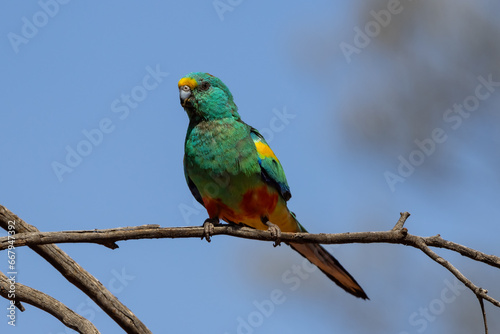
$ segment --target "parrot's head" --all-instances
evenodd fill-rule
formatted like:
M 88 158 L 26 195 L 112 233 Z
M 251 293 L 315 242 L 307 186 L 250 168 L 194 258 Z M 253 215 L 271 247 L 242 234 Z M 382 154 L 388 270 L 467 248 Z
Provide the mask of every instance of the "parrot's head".
M 236 106 L 233 101 L 233 96 L 227 87 L 219 78 L 215 77 L 210 74 L 201 72 L 192 72 L 181 79 L 178 83 L 180 98 L 180 103 L 187 113 L 191 121 L 211 120 L 232 117 L 238 119 L 240 118 Z

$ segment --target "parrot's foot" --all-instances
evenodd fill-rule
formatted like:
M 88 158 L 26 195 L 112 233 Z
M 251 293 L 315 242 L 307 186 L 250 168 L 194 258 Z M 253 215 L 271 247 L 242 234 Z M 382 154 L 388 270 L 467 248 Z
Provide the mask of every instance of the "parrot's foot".
M 206 219 L 203 225 L 204 229 L 204 234 L 201 239 L 205 238 L 208 241 L 206 242 L 211 242 L 211 235 L 213 235 L 214 231 L 214 225 L 219 225 L 219 219 L 217 218 L 209 218 L 207 219 Z
M 281 231 L 279 227 L 275 224 L 269 221 L 263 221 L 263 222 L 267 227 L 268 225 L 268 230 L 273 238 L 275 239 L 273 246 L 276 247 L 281 245 Z

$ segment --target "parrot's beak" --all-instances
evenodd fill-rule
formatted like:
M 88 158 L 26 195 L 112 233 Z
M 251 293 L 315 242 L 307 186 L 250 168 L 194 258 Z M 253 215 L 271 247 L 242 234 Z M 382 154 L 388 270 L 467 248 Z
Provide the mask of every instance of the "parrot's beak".
M 184 108 L 186 106 L 186 102 L 191 98 L 192 94 L 191 88 L 187 85 L 182 85 L 184 86 L 179 87 L 180 99 L 181 104 Z

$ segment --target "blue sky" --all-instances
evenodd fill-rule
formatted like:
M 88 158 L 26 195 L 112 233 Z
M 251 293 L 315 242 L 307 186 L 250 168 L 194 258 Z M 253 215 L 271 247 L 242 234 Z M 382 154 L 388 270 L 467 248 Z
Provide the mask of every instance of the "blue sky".
M 407 158 L 411 152 L 402 150 L 389 159 L 381 159 L 377 152 L 352 149 L 339 132 L 340 107 L 345 86 L 353 84 L 353 73 L 372 75 L 366 64 L 339 62 L 322 77 L 312 68 L 321 55 L 309 54 L 302 33 L 334 29 L 338 31 L 333 42 L 335 59 L 343 59 L 338 43 L 352 38 L 358 6 L 319 1 L 314 4 L 232 1 L 231 9 L 219 15 L 212 1 L 84 2 L 41 1 L 5 2 L 0 9 L 2 113 L 0 184 L 1 204 L 43 231 L 94 229 L 151 224 L 166 226 L 201 225 L 207 215 L 194 201 L 186 185 L 182 168 L 183 144 L 188 121 L 179 103 L 177 81 L 191 71 L 204 71 L 220 77 L 231 90 L 243 119 L 263 132 L 284 166 L 293 196 L 289 205 L 310 232 L 341 232 L 391 229 L 402 210 L 413 213 L 407 224 L 411 233 L 426 236 L 440 233 L 445 238 L 498 256 L 498 188 L 492 182 L 498 173 L 486 158 L 494 148 L 477 150 L 473 139 L 460 150 L 460 164 L 467 171 L 446 184 L 426 182 L 419 168 L 392 192 L 383 173 L 397 170 L 399 154 Z M 92 244 L 60 245 L 64 250 L 119 297 L 155 333 L 240 333 L 302 332 L 327 333 L 442 333 L 458 317 L 470 317 L 468 332 L 481 330 L 481 319 L 475 296 L 457 287 L 453 276 L 417 250 L 395 245 L 355 245 L 327 246 L 365 289 L 371 300 L 367 302 L 350 297 L 317 271 L 291 281 L 281 279 L 295 266 L 302 266 L 302 258 L 285 246 L 274 248 L 268 243 L 218 236 L 210 244 L 196 239 L 124 241 L 116 251 Z M 90 319 L 102 333 L 121 333 L 120 329 L 78 290 L 28 248 L 17 249 L 19 281 L 49 294 Z M 51 316 L 28 305 L 13 330 L 1 316 L 0 329 L 11 333 L 71 333 Z M 498 272 L 448 252 L 440 252 L 472 279 L 498 297 Z M 489 124 L 464 123 L 464 127 L 447 133 L 451 140 L 439 145 L 456 145 L 458 131 L 488 134 Z M 374 68 L 380 61 L 376 50 L 367 47 L 360 56 L 371 59 Z M 500 324 L 492 319 L 497 311 L 487 304 L 492 330 Z M 424 165 L 441 154 L 438 146 L 435 154 L 425 157 Z M 1 255 L 0 270 L 6 270 L 6 255 Z M 418 312 L 427 308 L 433 312 L 427 318 Z M 310 56 L 309 65 L 296 59 Z M 475 77 L 483 73 L 467 73 L 463 75 Z M 12 43 L 13 33 L 21 37 Z

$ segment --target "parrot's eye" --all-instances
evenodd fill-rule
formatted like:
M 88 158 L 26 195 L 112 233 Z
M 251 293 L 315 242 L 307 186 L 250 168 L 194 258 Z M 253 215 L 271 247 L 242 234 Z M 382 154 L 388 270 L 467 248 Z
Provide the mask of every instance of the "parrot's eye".
M 190 91 L 190 87 L 186 85 L 185 85 L 181 87 L 182 90 L 186 92 Z
M 202 83 L 200 87 L 201 90 L 204 91 L 208 90 L 210 88 L 210 84 L 209 83 L 205 81 L 205 82 Z

